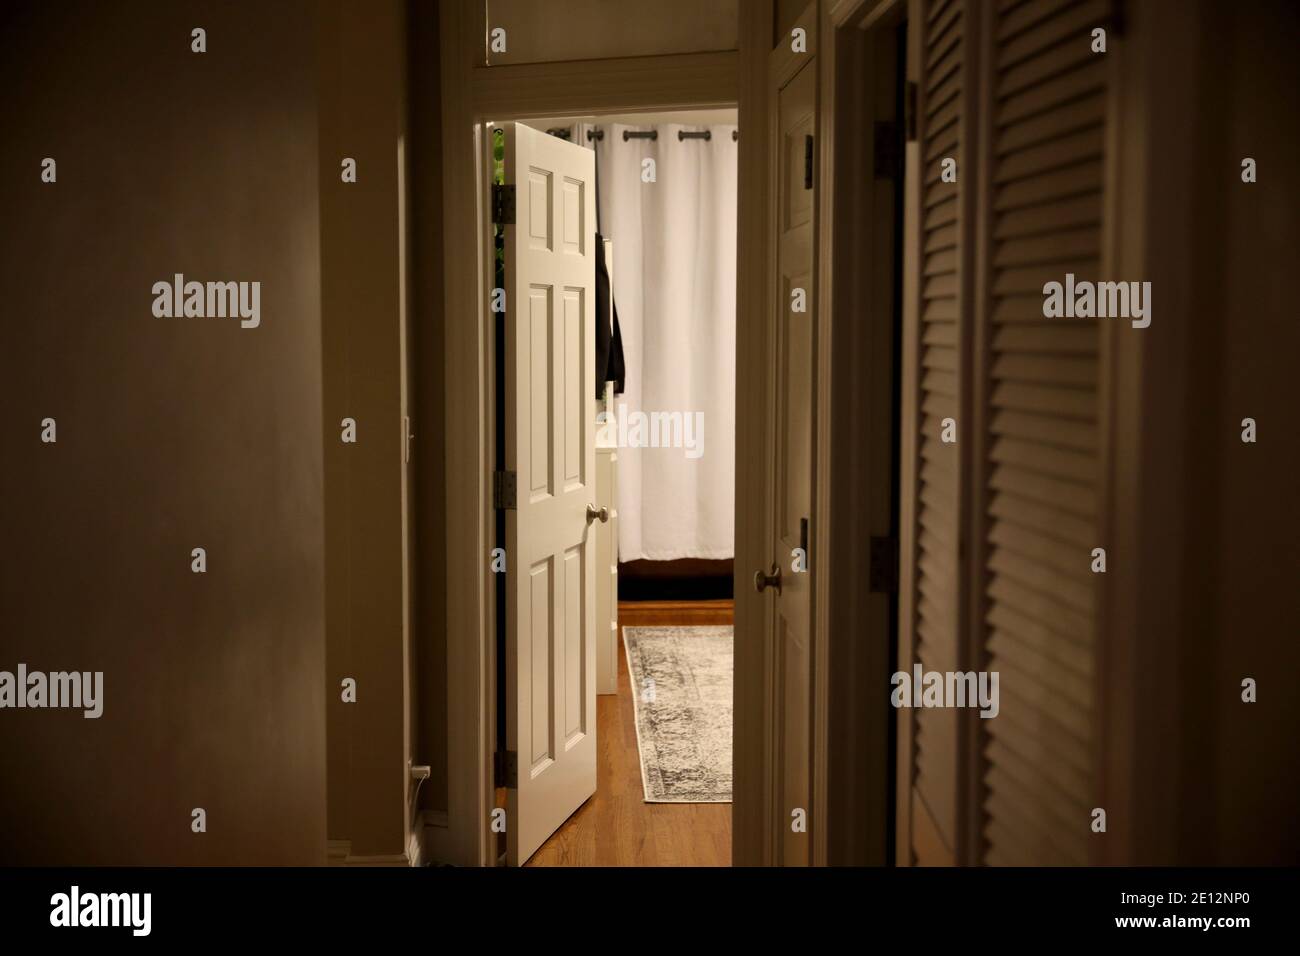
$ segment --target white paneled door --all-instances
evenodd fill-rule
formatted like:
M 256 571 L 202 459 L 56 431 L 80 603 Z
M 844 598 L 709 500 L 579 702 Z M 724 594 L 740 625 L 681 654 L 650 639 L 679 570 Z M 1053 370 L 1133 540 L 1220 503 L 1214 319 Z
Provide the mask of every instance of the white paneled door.
M 514 786 L 508 787 L 507 854 L 510 865 L 521 865 L 596 789 L 595 535 L 587 506 L 596 504 L 594 394 L 595 266 L 594 153 L 519 124 L 505 124 L 505 181 L 515 187 L 514 222 L 505 225 L 505 282 L 506 298 L 504 398 L 505 470 L 514 473 L 514 507 L 505 510 L 507 555 L 506 648 L 506 735 Z

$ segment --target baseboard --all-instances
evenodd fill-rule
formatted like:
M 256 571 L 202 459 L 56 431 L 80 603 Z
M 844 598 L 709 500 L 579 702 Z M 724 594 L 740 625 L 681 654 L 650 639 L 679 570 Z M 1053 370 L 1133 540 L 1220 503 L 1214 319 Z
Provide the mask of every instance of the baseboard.
M 410 837 L 407 852 L 396 854 L 366 855 L 354 855 L 351 851 L 351 840 L 327 840 L 327 866 L 363 867 L 412 867 L 421 865 L 421 851 L 417 834 L 413 832 Z
M 637 626 L 657 626 L 668 622 L 685 626 L 729 625 L 734 623 L 734 602 L 730 600 L 712 600 L 708 601 L 620 601 L 618 608 L 618 623 L 620 627 Z
M 448 862 L 453 856 L 447 811 L 442 810 L 420 812 L 416 830 L 420 836 L 421 858 L 425 866 Z
M 346 840 L 327 840 L 327 866 L 342 866 L 347 857 L 350 853 L 351 845 L 350 841 Z
M 343 866 L 354 867 L 409 867 L 413 865 L 407 853 L 396 854 L 365 856 L 357 856 L 349 855 L 344 862 Z

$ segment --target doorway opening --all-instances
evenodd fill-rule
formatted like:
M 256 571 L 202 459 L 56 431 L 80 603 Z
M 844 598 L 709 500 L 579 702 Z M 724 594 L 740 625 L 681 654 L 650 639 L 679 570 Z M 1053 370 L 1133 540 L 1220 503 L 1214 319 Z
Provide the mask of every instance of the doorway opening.
M 486 259 L 490 264 L 495 408 L 494 465 L 502 492 L 495 505 L 495 544 L 504 558 L 496 584 L 495 759 L 497 858 L 522 865 L 729 865 L 731 856 L 734 501 L 735 489 L 737 116 L 734 108 L 653 113 L 526 118 L 486 123 L 494 213 Z M 548 562 L 522 551 L 535 529 L 527 509 L 549 505 L 555 488 L 522 479 L 521 467 L 544 466 L 559 476 L 557 487 L 589 497 L 584 538 L 559 544 Z M 585 258 L 593 280 L 551 280 Z M 588 693 L 595 704 L 591 741 L 579 730 Z M 574 627 L 587 601 L 594 605 L 594 621 Z M 535 413 L 539 400 L 551 403 L 546 417 Z M 562 786 L 537 783 L 564 774 Z M 595 237 L 586 249 L 580 229 Z M 575 149 L 591 153 L 589 168 Z

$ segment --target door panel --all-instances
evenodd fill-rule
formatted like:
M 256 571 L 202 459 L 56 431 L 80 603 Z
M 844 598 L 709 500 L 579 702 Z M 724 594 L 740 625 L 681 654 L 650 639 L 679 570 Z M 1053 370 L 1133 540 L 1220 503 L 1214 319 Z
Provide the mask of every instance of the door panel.
M 979 862 L 994 865 L 1084 865 L 1097 850 L 1096 836 L 1086 824 L 1099 797 L 1095 758 L 1100 717 L 1094 700 L 1097 636 L 1096 591 L 1102 577 L 1090 572 L 1090 550 L 1103 539 L 1102 453 L 1097 437 L 1103 430 L 1100 366 L 1104 336 L 1097 320 L 1042 319 L 1040 297 L 1022 297 L 1027 278 L 1033 291 L 1069 272 L 1089 282 L 1103 278 L 1107 78 L 1107 59 L 1090 53 L 1091 26 L 1110 14 L 1107 2 L 1063 4 L 1043 12 L 1032 26 L 1003 9 L 989 16 L 991 89 L 1006 107 L 989 126 L 993 159 L 980 199 L 990 209 L 990 320 L 986 329 L 988 379 L 977 395 L 985 423 L 978 447 L 988 482 L 984 504 L 982 585 L 986 626 L 977 632 L 989 669 L 1001 674 L 1002 702 L 998 718 L 978 722 L 984 763 Z M 1025 76 L 1050 66 L 1051 80 L 1028 85 Z
M 814 135 L 816 66 L 810 61 L 779 94 L 779 202 L 776 370 L 776 467 L 774 560 L 782 570 L 782 591 L 774 597 L 776 684 L 775 691 L 777 783 L 778 862 L 783 865 L 808 865 L 812 859 L 809 833 L 793 831 L 794 811 L 810 812 L 812 799 L 812 697 L 811 610 L 809 573 L 793 572 L 791 556 L 795 548 L 808 548 L 803 529 L 812 516 L 812 471 L 814 323 L 813 256 L 815 193 L 805 178 L 809 138 Z M 806 311 L 792 311 L 792 291 L 802 287 L 806 297 Z
M 508 790 L 507 860 L 520 865 L 596 790 L 594 532 L 587 527 L 586 506 L 594 501 L 594 218 L 593 213 L 594 153 L 518 124 L 505 124 L 505 179 L 516 186 L 517 223 L 505 225 L 505 468 L 517 472 L 517 509 L 505 511 L 507 560 L 506 645 L 506 735 L 508 751 L 515 754 L 516 786 Z

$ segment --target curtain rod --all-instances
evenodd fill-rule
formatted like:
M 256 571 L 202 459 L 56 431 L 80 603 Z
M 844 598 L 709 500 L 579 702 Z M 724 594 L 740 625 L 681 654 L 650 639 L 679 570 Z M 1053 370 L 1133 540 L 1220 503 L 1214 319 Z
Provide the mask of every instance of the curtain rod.
M 625 130 L 622 135 L 625 142 L 631 139 L 645 139 L 657 142 L 658 130 L 642 131 L 635 131 Z M 696 139 L 711 141 L 712 136 L 711 131 L 686 131 L 678 130 L 678 140 Z M 603 141 L 605 134 L 603 129 L 594 128 L 587 131 L 588 140 Z M 558 128 L 547 131 L 554 135 L 567 139 L 570 135 L 567 128 Z M 738 130 L 732 130 L 732 141 L 738 141 Z

